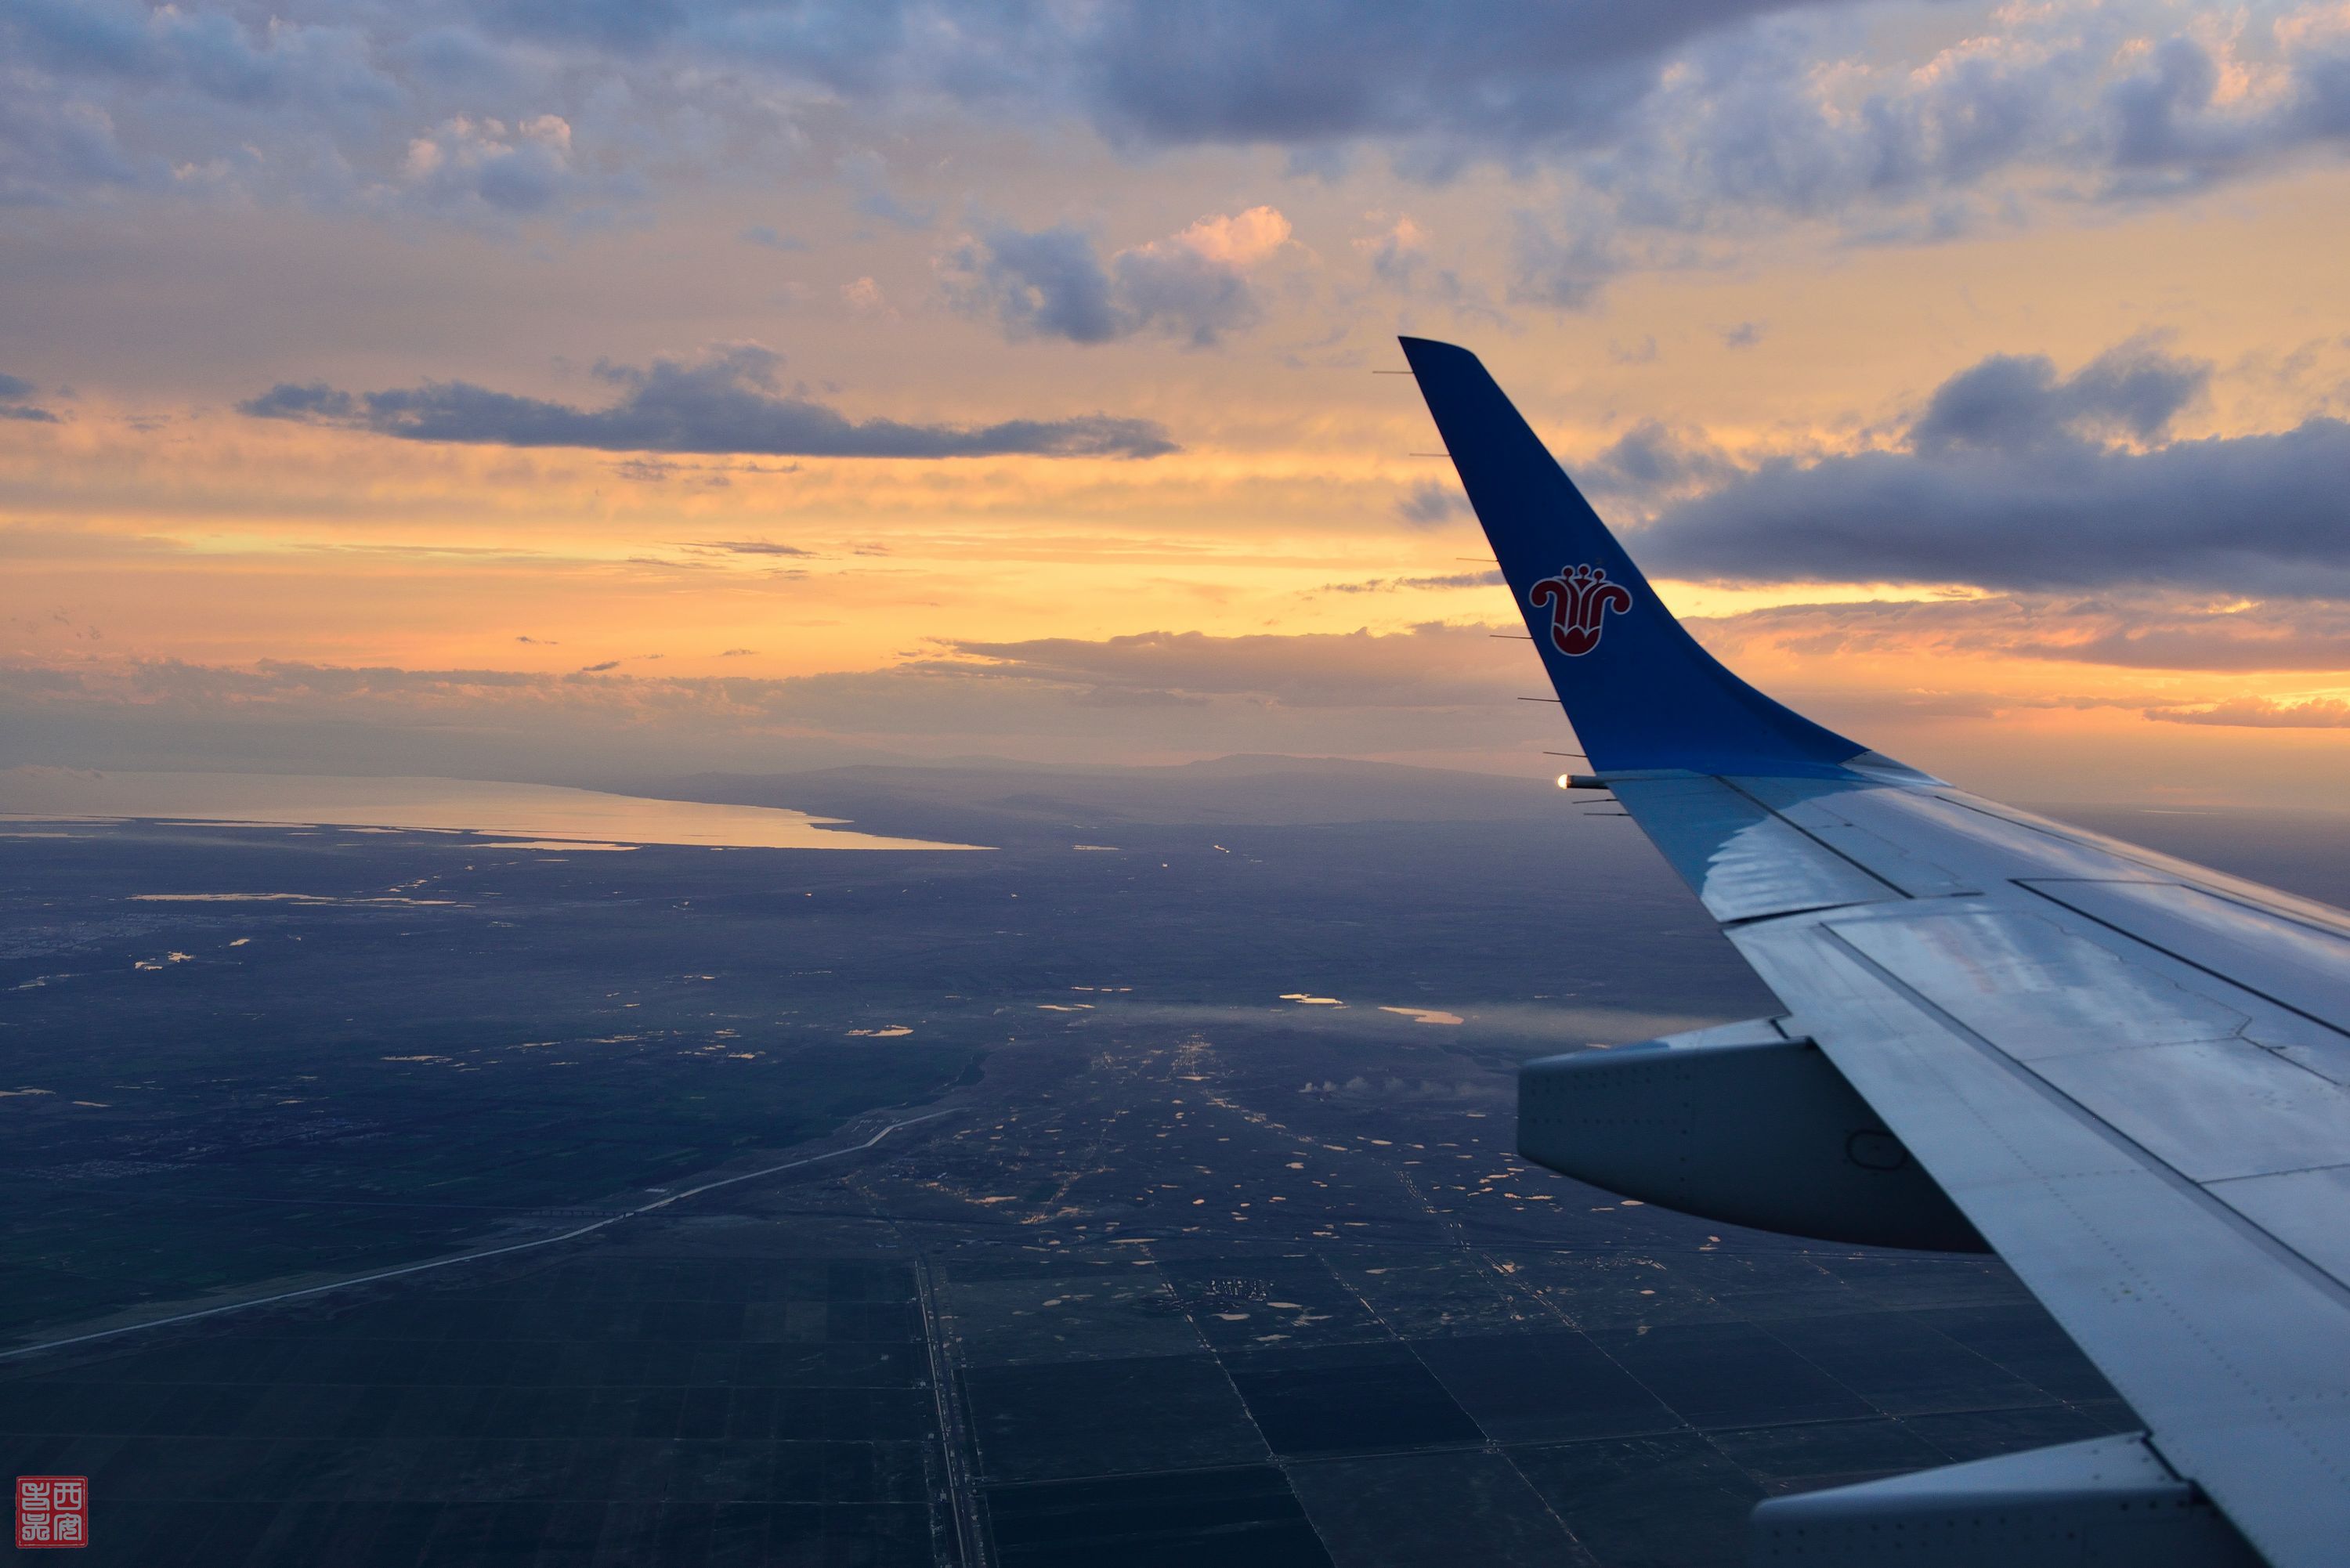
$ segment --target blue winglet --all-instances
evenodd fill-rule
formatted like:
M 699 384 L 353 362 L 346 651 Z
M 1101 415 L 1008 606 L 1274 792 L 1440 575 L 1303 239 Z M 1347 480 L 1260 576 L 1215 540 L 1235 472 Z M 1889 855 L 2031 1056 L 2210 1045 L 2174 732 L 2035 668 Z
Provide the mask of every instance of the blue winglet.
M 1607 528 L 1473 354 L 1452 345 L 1404 337 L 1403 349 L 1577 737 L 1598 773 L 1677 768 L 1711 774 L 1845 775 L 1867 749 L 1796 713 L 1742 681 L 1701 648 L 1669 612 Z

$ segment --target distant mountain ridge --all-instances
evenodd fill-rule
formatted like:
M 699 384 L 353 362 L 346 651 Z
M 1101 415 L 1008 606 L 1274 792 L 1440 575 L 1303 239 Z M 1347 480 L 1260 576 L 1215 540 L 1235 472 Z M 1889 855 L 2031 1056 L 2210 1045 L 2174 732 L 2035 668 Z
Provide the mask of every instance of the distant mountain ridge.
M 941 764 L 863 764 L 768 774 L 708 772 L 630 784 L 638 793 L 717 804 L 775 805 L 847 819 L 868 831 L 942 833 L 1033 838 L 1110 834 L 1122 826 L 1291 826 L 1380 821 L 1483 822 L 1555 819 L 1570 808 L 1546 776 L 1518 778 L 1348 759 L 1242 754 L 1191 763 L 1142 767 L 1062 766 L 983 762 Z

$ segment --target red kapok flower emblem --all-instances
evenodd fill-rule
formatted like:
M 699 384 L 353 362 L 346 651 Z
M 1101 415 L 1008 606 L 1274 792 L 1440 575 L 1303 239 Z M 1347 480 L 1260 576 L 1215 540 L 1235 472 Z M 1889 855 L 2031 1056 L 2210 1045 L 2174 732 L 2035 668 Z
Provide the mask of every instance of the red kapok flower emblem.
M 1608 582 L 1604 569 L 1586 565 L 1562 569 L 1559 575 L 1536 581 L 1529 591 L 1529 602 L 1538 608 L 1547 605 L 1552 611 L 1551 639 L 1556 649 L 1575 658 L 1592 651 L 1601 640 L 1604 615 L 1610 610 L 1621 613 L 1630 610 L 1634 601 L 1630 592 L 1621 585 Z

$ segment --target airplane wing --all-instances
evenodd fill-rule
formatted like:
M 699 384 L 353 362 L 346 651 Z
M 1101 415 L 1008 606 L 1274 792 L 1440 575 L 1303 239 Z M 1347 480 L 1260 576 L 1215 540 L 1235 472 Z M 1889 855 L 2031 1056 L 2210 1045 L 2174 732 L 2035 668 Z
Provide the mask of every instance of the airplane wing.
M 1458 347 L 1404 338 L 1410 365 L 1592 769 L 1570 784 L 1611 789 L 1788 1010 L 1785 1017 L 1527 1064 L 1521 1081 L 1521 1147 L 1530 1158 L 1594 1182 L 1701 1214 L 1838 1241 L 1996 1251 L 2126 1398 L 2147 1432 L 1762 1503 L 1752 1532 L 1755 1562 L 2251 1564 L 2340 1568 L 2350 1548 L 2350 914 L 1972 796 L 1809 722 L 1737 679 L 1684 630 L 1476 358 Z

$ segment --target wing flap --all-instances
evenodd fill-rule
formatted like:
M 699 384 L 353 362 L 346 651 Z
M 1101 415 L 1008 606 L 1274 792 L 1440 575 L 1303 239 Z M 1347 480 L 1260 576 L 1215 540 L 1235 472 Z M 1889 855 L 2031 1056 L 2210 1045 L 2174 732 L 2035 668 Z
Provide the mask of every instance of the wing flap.
M 2350 1166 L 2334 1166 L 2217 1182 L 2210 1189 L 2222 1201 L 2338 1281 L 2350 1282 L 2350 1231 L 2342 1218 L 2350 1211 Z
M 1800 1563 L 1801 1568 L 1877 1568 L 1891 1560 L 1907 1568 L 1976 1568 L 1990 1563 L 2018 1568 L 2259 1568 L 2241 1536 L 2150 1449 L 2142 1435 L 2125 1434 L 1766 1501 L 1754 1511 L 1754 1564 Z
M 2168 882 L 2034 881 L 2025 884 L 2043 896 L 2303 1014 L 2339 1032 L 2350 1026 L 2350 935 L 2199 888 Z M 2345 1069 L 2350 1067 L 2350 1037 L 2343 1037 Z
M 1970 902 L 1970 907 L 1940 908 L 1914 917 L 1840 923 L 1836 934 L 1856 950 L 1915 986 L 1929 1000 L 2019 1060 L 2231 1038 L 2248 1023 L 2248 1016 L 2037 915 Z
M 2338 1165 L 2350 1150 L 2350 1096 L 2337 1086 L 2246 1041 L 2213 1041 L 2071 1054 L 2031 1063 L 2032 1071 L 2190 1181 L 2204 1184 Z
M 2284 1568 L 2337 1564 L 2350 1521 L 2350 1315 L 2340 1286 L 2204 1192 L 2161 1168 L 1870 959 L 1820 919 L 1796 919 L 1733 928 L 1732 940 L 1782 998 L 1802 999 L 1793 1023 L 1812 1037 L 2147 1422 L 2166 1459 L 2204 1486 L 2272 1563 Z

